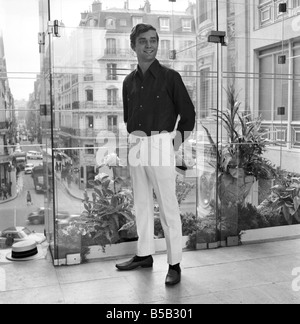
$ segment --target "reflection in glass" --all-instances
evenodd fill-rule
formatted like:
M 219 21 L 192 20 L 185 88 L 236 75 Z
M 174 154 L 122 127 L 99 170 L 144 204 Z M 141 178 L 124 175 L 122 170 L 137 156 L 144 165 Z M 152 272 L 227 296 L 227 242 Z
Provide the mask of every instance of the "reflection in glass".
M 127 133 L 123 120 L 122 87 L 124 77 L 136 68 L 137 60 L 130 47 L 129 36 L 132 27 L 141 22 L 154 24 L 160 34 L 159 59 L 163 64 L 180 72 L 197 110 L 197 124 L 194 132 L 183 149 L 190 167 L 184 174 L 178 174 L 177 190 L 182 216 L 184 234 L 189 239 L 188 246 L 194 248 L 216 247 L 227 244 L 232 236 L 243 240 L 243 231 L 259 228 L 294 225 L 300 222 L 299 167 L 300 125 L 299 100 L 300 43 L 299 32 L 299 1 L 287 1 L 287 12 L 279 12 L 280 1 L 263 1 L 243 2 L 235 0 L 225 1 L 188 0 L 166 1 L 93 1 L 87 6 L 86 1 L 52 0 L 41 1 L 25 1 L 38 22 L 27 35 L 38 35 L 33 42 L 12 51 L 11 39 L 16 39 L 12 28 L 4 28 L 0 40 L 0 231 L 13 226 L 25 226 L 30 219 L 29 229 L 46 234 L 56 264 L 67 264 L 68 255 L 80 255 L 83 261 L 96 256 L 90 246 L 96 244 L 108 248 L 114 242 L 118 255 L 132 252 L 121 248 L 121 242 L 133 243 L 136 238 L 131 184 L 127 164 Z M 21 0 L 13 9 L 6 1 L 0 0 L 0 22 L 18 21 L 20 16 L 16 8 L 29 15 Z M 110 224 L 103 222 L 99 225 L 102 204 L 112 207 L 119 198 L 127 216 L 114 214 Z M 159 209 L 154 195 L 155 234 L 158 239 L 164 236 L 159 219 Z M 208 34 L 217 30 L 226 32 L 224 44 L 208 42 Z M 37 56 L 22 60 L 26 68 L 10 61 L 20 53 L 24 57 L 30 47 Z M 31 89 L 26 100 L 22 100 L 17 93 L 30 81 Z M 31 193 L 33 205 L 27 207 L 26 198 L 27 190 Z M 33 159 L 32 151 L 42 153 L 43 160 Z M 264 174 L 263 161 L 275 172 Z M 34 168 L 25 175 L 26 164 L 33 164 Z M 28 64 L 32 62 L 39 63 L 39 69 Z M 111 164 L 107 157 L 111 157 L 116 165 Z M 14 45 L 22 43 L 17 39 Z

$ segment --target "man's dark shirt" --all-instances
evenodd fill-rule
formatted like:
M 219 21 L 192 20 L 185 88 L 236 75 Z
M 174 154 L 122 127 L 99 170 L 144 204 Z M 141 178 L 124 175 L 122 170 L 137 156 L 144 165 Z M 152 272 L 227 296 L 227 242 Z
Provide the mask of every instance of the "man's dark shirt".
M 163 132 L 173 132 L 179 114 L 181 118 L 177 128 L 177 134 L 175 140 L 175 148 L 177 149 L 190 134 L 193 130 L 195 125 L 195 109 L 181 77 L 179 73 L 162 65 L 156 59 L 144 76 L 139 67 L 125 78 L 123 86 L 124 121 L 127 125 L 127 130 L 130 134 L 134 133 L 144 137 Z

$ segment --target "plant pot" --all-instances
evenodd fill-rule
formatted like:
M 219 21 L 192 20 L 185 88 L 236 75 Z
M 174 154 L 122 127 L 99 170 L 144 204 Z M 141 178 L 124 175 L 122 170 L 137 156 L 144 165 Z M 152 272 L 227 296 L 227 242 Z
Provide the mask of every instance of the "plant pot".
M 198 250 L 204 250 L 208 249 L 208 243 L 197 243 L 196 248 Z
M 81 245 L 82 247 L 81 241 L 81 237 L 79 234 L 78 236 L 74 236 L 70 239 L 66 239 L 59 237 L 58 238 L 57 246 L 54 250 L 54 259 L 62 260 L 67 258 L 67 255 L 69 255 L 81 253 Z
M 238 246 L 239 244 L 239 237 L 237 236 L 233 236 L 231 237 L 227 237 L 227 246 L 229 247 Z

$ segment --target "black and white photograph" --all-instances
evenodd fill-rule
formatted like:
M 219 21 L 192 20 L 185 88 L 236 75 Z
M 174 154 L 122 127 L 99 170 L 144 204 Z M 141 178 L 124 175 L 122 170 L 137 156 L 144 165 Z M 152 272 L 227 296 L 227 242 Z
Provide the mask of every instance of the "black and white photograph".
M 100 319 L 137 321 L 163 319 L 194 320 L 202 315 L 196 305 L 248 304 L 300 304 L 300 0 L 0 0 L 0 304 L 89 304 L 104 305 L 99 311 Z

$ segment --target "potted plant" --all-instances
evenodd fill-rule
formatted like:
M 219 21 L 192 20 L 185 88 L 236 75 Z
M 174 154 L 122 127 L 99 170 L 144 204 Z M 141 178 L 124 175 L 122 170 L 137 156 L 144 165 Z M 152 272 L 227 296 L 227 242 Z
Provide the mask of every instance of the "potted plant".
M 99 244 L 104 250 L 106 245 L 117 244 L 129 240 L 136 240 L 137 238 L 136 225 L 133 204 L 133 196 L 132 189 L 127 187 L 127 185 L 121 177 L 110 177 L 108 174 L 99 172 L 93 181 L 89 181 L 89 183 L 93 188 L 92 198 L 91 200 L 86 192 L 85 194 L 84 201 L 85 215 L 84 219 L 89 235 L 87 241 L 93 241 L 89 243 Z M 110 168 L 120 167 L 118 157 L 115 154 L 107 157 L 104 164 L 99 169 L 100 172 L 102 167 L 107 166 Z M 116 176 L 116 171 L 112 173 Z
M 271 189 L 272 193 L 265 203 L 266 204 L 269 200 L 272 202 L 272 206 L 273 210 L 279 211 L 284 217 L 288 225 L 299 224 L 300 222 L 300 178 L 289 176 L 280 184 L 275 185 Z
M 209 160 L 210 165 L 218 172 L 218 180 L 217 195 L 220 205 L 218 219 L 220 224 L 227 220 L 230 215 L 222 215 L 222 212 L 230 207 L 237 208 L 238 204 L 246 205 L 246 198 L 256 180 L 263 179 L 272 179 L 277 176 L 275 170 L 271 162 L 263 157 L 268 141 L 261 126 L 262 123 L 261 118 L 252 119 L 250 115 L 243 114 L 239 111 L 241 104 L 238 100 L 238 96 L 236 95 L 234 85 L 230 85 L 227 91 L 228 103 L 228 108 L 223 111 L 214 110 L 214 116 L 221 120 L 227 136 L 227 142 L 216 144 L 208 128 L 202 125 L 207 134 L 211 147 L 211 155 L 212 159 Z M 236 223 L 236 232 L 238 229 L 238 216 L 236 212 L 236 219 L 230 223 Z M 216 206 L 215 201 L 211 205 Z M 240 235 L 237 231 L 236 235 Z

